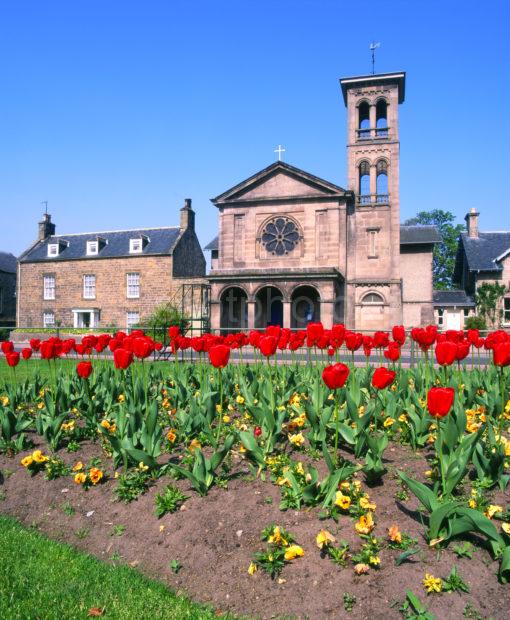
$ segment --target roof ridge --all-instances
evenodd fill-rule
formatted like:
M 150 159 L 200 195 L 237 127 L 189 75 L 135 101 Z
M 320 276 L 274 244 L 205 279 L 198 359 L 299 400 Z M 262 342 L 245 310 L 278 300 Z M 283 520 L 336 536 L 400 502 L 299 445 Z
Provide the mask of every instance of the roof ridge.
M 172 230 L 179 229 L 179 226 L 171 226 L 167 227 L 155 227 L 143 228 L 123 229 L 103 231 L 96 231 L 77 233 L 64 233 L 56 235 L 51 235 L 49 238 L 67 237 L 74 236 L 95 235 L 106 234 L 118 233 L 131 232 L 138 232 L 154 230 Z

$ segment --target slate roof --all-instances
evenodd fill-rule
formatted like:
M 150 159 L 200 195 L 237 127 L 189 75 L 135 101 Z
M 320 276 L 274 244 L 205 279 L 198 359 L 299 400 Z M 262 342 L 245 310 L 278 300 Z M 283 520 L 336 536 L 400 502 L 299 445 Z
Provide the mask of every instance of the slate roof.
M 413 225 L 411 226 L 401 225 L 400 230 L 400 245 L 421 244 L 433 244 L 442 242 L 442 238 L 437 228 L 431 225 Z
M 219 248 L 219 237 L 218 235 L 214 237 L 214 238 L 209 244 L 204 247 L 204 250 L 211 250 L 211 251 L 220 249 Z
M 432 244 L 441 242 L 442 240 L 441 236 L 435 226 L 422 226 L 417 225 L 413 226 L 401 226 L 401 245 L 426 244 Z M 219 250 L 219 240 L 217 235 L 209 244 L 204 247 L 204 250 Z
M 163 228 L 138 229 L 119 231 L 111 231 L 51 236 L 45 240 L 38 242 L 23 254 L 20 258 L 20 262 L 29 262 L 48 261 L 55 262 L 68 260 L 108 258 L 131 256 L 158 255 L 171 255 L 180 233 L 179 227 Z M 129 241 L 143 236 L 148 240 L 141 253 L 135 254 L 129 254 Z M 90 256 L 86 254 L 87 241 L 96 241 L 98 237 L 106 242 L 97 255 Z M 48 257 L 47 245 L 61 243 L 58 257 Z
M 12 253 L 0 252 L 0 271 L 8 273 L 16 273 L 17 261 L 16 257 Z
M 433 290 L 433 303 L 437 306 L 455 306 L 474 307 L 475 303 L 472 297 L 468 296 L 464 290 L 458 289 L 460 290 Z
M 502 267 L 496 260 L 504 254 L 508 250 L 510 250 L 510 230 L 503 232 L 480 232 L 478 238 L 470 238 L 467 233 L 461 233 L 461 240 L 466 256 L 468 269 L 471 271 L 501 271 Z

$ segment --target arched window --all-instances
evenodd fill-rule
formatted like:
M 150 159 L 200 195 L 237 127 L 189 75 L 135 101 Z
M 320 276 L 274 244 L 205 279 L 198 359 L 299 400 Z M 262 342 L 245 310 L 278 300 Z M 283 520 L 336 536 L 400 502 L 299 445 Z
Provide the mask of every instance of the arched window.
M 387 204 L 389 199 L 388 188 L 388 169 L 387 162 L 384 160 L 378 160 L 376 167 L 376 202 L 378 203 Z
M 370 204 L 371 200 L 370 189 L 370 165 L 368 161 L 362 161 L 359 165 L 359 200 L 360 204 Z
M 370 139 L 370 120 L 369 115 L 370 107 L 368 101 L 364 101 L 359 104 L 358 110 L 359 117 L 358 122 L 358 129 L 359 127 L 358 138 L 361 139 Z
M 370 292 L 365 295 L 362 300 L 362 303 L 366 305 L 383 305 L 384 303 L 382 296 L 377 293 L 373 292 Z
M 379 137 L 384 137 L 384 138 L 388 136 L 387 111 L 387 103 L 385 99 L 381 99 L 377 101 L 376 108 L 376 136 Z

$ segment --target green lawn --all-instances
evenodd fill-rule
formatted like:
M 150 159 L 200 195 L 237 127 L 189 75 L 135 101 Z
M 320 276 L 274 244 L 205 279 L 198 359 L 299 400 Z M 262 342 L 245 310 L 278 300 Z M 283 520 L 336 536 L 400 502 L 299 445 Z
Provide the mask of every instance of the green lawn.
M 21 381 L 33 377 L 36 372 L 43 378 L 48 378 L 50 371 L 50 367 L 47 361 L 35 358 L 27 361 L 21 359 L 19 364 L 16 368 L 16 380 Z M 0 388 L 6 382 L 10 383 L 13 379 L 13 371 L 7 364 L 3 356 L 0 359 Z M 76 366 L 81 359 L 59 359 L 56 364 L 57 372 L 75 372 Z M 171 370 L 171 364 L 166 361 L 150 362 L 156 367 L 164 369 L 169 373 Z M 96 369 L 100 369 L 102 364 L 113 365 L 112 359 L 104 360 L 105 359 L 98 360 L 93 359 L 93 364 Z M 51 372 L 54 373 L 53 364 L 51 361 L 52 366 Z
M 133 620 L 152 619 L 193 619 L 202 620 L 218 618 L 214 610 L 194 604 L 185 598 L 174 594 L 162 584 L 149 580 L 129 567 L 107 565 L 66 545 L 49 540 L 37 532 L 26 528 L 11 518 L 0 516 L 0 619 L 5 620 L 25 620 L 38 618 L 42 620 L 86 619 L 91 608 L 105 608 L 102 616 L 106 619 Z

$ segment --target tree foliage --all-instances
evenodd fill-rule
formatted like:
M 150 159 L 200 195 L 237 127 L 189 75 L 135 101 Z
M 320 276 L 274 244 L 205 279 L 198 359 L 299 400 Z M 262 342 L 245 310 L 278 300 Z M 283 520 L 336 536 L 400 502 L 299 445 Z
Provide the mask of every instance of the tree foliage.
M 495 282 L 484 282 L 477 290 L 475 294 L 475 301 L 478 315 L 486 320 L 491 327 L 496 327 L 501 320 L 503 311 L 500 303 L 502 298 L 506 291 L 505 286 Z
M 404 225 L 432 225 L 436 226 L 444 241 L 435 245 L 433 256 L 433 284 L 435 289 L 444 290 L 452 289 L 453 285 L 453 274 L 458 244 L 458 237 L 464 230 L 463 224 L 455 224 L 455 216 L 450 212 L 439 209 L 435 209 L 430 211 L 421 211 L 413 218 L 407 220 Z

